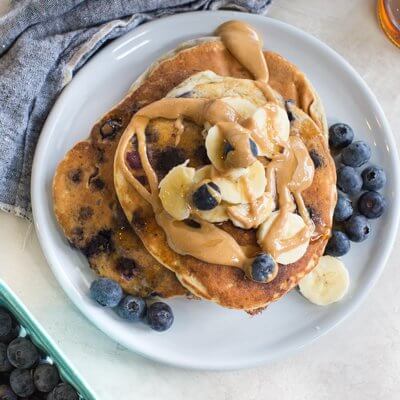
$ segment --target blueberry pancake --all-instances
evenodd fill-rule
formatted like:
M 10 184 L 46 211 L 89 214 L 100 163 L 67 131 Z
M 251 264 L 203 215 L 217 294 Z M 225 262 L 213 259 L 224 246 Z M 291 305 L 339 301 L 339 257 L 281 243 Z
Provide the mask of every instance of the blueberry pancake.
M 213 301 L 225 307 L 255 311 L 278 299 L 297 284 L 302 277 L 314 268 L 323 252 L 331 232 L 333 211 L 336 200 L 336 176 L 334 164 L 328 148 L 325 117 L 321 102 L 308 80 L 296 67 L 277 54 L 262 51 L 260 40 L 253 28 L 238 21 L 223 24 L 217 32 L 219 37 L 189 43 L 157 63 L 132 87 L 133 92 L 117 108 L 127 106 L 131 111 L 129 122 L 120 140 L 114 161 L 114 183 L 118 198 L 127 218 L 149 252 L 164 266 L 174 272 L 183 286 L 199 297 Z
M 167 297 L 188 293 L 180 284 L 173 273 L 161 266 L 146 250 L 132 229 L 120 207 L 114 190 L 112 170 L 115 151 L 124 121 L 126 110 L 115 110 L 103 118 L 93 129 L 90 139 L 76 144 L 66 155 L 58 167 L 53 182 L 54 211 L 60 226 L 71 245 L 81 250 L 88 260 L 90 265 L 99 275 L 111 278 L 119 283 L 127 293 L 144 297 L 152 295 Z

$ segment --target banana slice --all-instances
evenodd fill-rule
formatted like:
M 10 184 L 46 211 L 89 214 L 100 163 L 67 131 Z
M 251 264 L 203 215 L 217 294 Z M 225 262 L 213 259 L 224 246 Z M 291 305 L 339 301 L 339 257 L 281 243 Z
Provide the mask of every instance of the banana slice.
M 221 204 L 211 210 L 204 211 L 200 210 L 194 210 L 193 209 L 192 214 L 201 218 L 202 219 L 212 223 L 218 223 L 226 221 L 229 219 L 227 212 L 226 205 Z
M 256 228 L 267 219 L 275 208 L 275 201 L 270 193 L 265 193 L 251 205 L 249 204 L 240 204 L 232 206 L 227 207 L 226 211 L 229 218 L 235 226 L 240 228 L 247 229 Z
M 256 127 L 256 131 L 252 137 L 259 149 L 259 155 L 265 156 L 270 158 L 279 152 L 279 144 L 284 143 L 288 140 L 290 131 L 290 124 L 287 113 L 284 109 L 273 103 L 268 103 L 262 107 L 259 107 L 252 116 L 252 120 Z
M 294 236 L 300 232 L 306 225 L 302 218 L 297 214 L 293 213 L 289 213 L 288 216 L 287 221 L 283 229 L 282 239 L 288 239 Z M 283 253 L 278 256 L 275 260 L 280 264 L 287 265 L 295 262 L 302 258 L 306 252 L 308 247 L 309 242 L 306 242 L 293 249 Z M 262 245 L 263 240 L 268 233 L 274 220 L 278 217 L 280 211 L 274 211 L 270 216 L 263 224 L 261 224 L 257 232 L 257 239 L 259 244 Z
M 250 166 L 244 169 L 244 173 L 237 179 L 233 179 L 231 175 L 212 175 L 212 179 L 220 188 L 222 200 L 234 204 L 242 204 L 249 203 L 248 193 L 251 193 L 253 198 L 259 198 L 264 194 L 266 185 L 266 179 L 265 170 L 263 164 L 257 160 Z
M 322 256 L 317 266 L 299 282 L 299 287 L 301 294 L 314 304 L 324 306 L 336 302 L 342 299 L 347 292 L 349 287 L 349 274 L 343 263 L 337 258 L 330 256 Z
M 186 166 L 188 162 L 188 161 L 171 169 L 168 173 L 161 181 L 159 185 L 160 190 L 159 195 L 162 204 L 164 208 L 171 216 L 177 220 L 183 220 L 189 217 L 190 213 L 190 206 L 187 200 L 188 193 L 193 183 L 195 175 L 195 169 Z
M 225 97 L 221 99 L 221 100 L 227 104 L 233 109 L 234 109 L 239 116 L 244 119 L 250 118 L 255 112 L 256 112 L 257 108 L 252 102 L 246 99 L 239 97 Z

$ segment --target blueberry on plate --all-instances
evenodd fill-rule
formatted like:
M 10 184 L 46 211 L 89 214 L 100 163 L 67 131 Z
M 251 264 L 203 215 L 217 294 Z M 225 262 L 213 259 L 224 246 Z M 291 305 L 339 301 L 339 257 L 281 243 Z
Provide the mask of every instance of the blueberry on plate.
M 362 185 L 362 179 L 359 173 L 353 168 L 349 166 L 340 166 L 337 171 L 337 185 L 342 192 L 349 194 L 355 194 L 361 191 Z
M 192 199 L 194 206 L 200 210 L 210 210 L 216 207 L 221 201 L 221 196 L 219 187 L 211 181 L 205 183 L 200 186 L 193 192 Z
M 107 307 L 114 307 L 118 305 L 121 300 L 123 296 L 123 292 L 121 286 L 116 282 L 108 278 L 99 278 L 92 282 L 90 289 L 90 292 L 92 299 L 102 306 Z
M 39 358 L 39 353 L 37 349 L 32 342 L 28 338 L 20 337 L 15 339 L 8 345 L 7 352 L 7 356 L 11 364 L 16 368 L 25 369 L 30 368 L 38 362 Z
M 157 302 L 152 304 L 148 307 L 147 314 L 147 322 L 151 329 L 161 332 L 166 330 L 170 328 L 174 320 L 174 316 L 171 308 L 168 304 L 161 302 Z
M 384 213 L 386 206 L 386 202 L 384 197 L 380 193 L 373 191 L 367 191 L 359 198 L 358 203 L 358 208 L 359 212 L 369 219 L 373 219 L 378 218 Z
M 344 164 L 351 167 L 359 167 L 366 163 L 370 159 L 371 155 L 371 150 L 368 144 L 362 141 L 356 141 L 351 144 L 342 151 L 341 159 Z
M 17 396 L 8 385 L 0 385 L 0 399 L 3 400 L 18 400 L 17 397 Z
M 47 400 L 79 400 L 79 396 L 77 392 L 70 384 L 63 382 L 56 386 L 50 394 L 48 395 Z
M 139 297 L 135 297 L 130 295 L 125 296 L 119 304 L 115 309 L 116 313 L 122 318 L 129 321 L 135 322 L 143 319 L 146 313 L 146 308 L 147 308 L 145 300 Z
M 354 133 L 351 127 L 344 123 L 336 123 L 329 128 L 329 143 L 331 147 L 337 149 L 341 149 L 351 144 L 354 138 Z
M 10 375 L 10 385 L 12 389 L 15 394 L 21 397 L 27 397 L 31 395 L 35 392 L 35 388 L 31 371 L 27 369 L 14 369 Z
M 362 215 L 354 214 L 349 220 L 345 222 L 344 226 L 346 234 L 351 241 L 357 242 L 361 242 L 367 239 L 369 235 L 371 230 L 370 225 L 366 217 Z
M 1 308 L 0 309 L 0 342 L 5 343 L 9 343 L 9 342 L 17 337 L 19 332 L 19 327 L 17 323 L 13 318 L 5 309 Z
M 362 171 L 363 188 L 367 190 L 377 190 L 382 189 L 386 182 L 386 175 L 383 169 L 379 167 L 375 166 L 369 166 Z
M 350 241 L 345 233 L 334 229 L 325 249 L 325 254 L 335 257 L 339 257 L 345 255 L 350 249 Z
M 277 274 L 278 270 L 278 266 L 277 264 L 270 254 L 263 253 L 257 256 L 256 256 L 251 265 L 251 278 L 255 281 L 265 283 L 269 282 L 274 279 Z
M 7 345 L 3 343 L 0 343 L 0 373 L 8 372 L 12 370 L 13 368 L 11 364 L 8 359 L 7 354 Z M 0 398 L 1 400 L 1 395 Z
M 351 200 L 341 192 L 338 192 L 338 196 L 336 206 L 334 212 L 334 217 L 335 221 L 340 222 L 342 222 L 350 218 L 353 213 L 353 208 Z
M 46 363 L 38 365 L 36 368 L 33 375 L 34 384 L 38 391 L 42 392 L 47 393 L 53 390 L 58 383 L 60 379 L 58 371 L 56 366 L 51 364 Z

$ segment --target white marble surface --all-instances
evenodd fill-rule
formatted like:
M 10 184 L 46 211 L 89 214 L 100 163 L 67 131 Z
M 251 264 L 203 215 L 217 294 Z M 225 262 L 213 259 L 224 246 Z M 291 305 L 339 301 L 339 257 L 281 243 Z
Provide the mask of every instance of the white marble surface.
M 359 399 L 388 400 L 399 398 L 400 387 L 400 277 L 398 261 L 400 256 L 399 236 L 383 276 L 367 300 L 357 312 L 331 333 L 293 356 L 270 365 L 248 370 L 223 373 L 186 371 L 157 364 L 125 350 L 105 336 L 93 326 L 75 309 L 59 287 L 46 263 L 31 224 L 2 212 L 0 216 L 0 275 L 16 292 L 94 388 L 100 400 L 126 399 L 177 400 L 183 399 L 236 400 L 271 398 L 297 400 Z M 356 69 L 374 91 L 388 118 L 399 145 L 400 115 L 400 50 L 389 42 L 379 28 L 375 14 L 375 1 L 371 0 L 275 0 L 269 15 L 298 27 L 318 37 L 345 57 Z M 6 0 L 0 0 L 0 15 L 6 8 Z

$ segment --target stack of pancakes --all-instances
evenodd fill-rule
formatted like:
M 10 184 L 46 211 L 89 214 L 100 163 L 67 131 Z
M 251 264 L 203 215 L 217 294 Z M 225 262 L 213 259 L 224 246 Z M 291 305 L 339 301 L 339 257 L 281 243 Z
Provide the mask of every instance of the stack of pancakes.
M 264 55 L 269 73 L 268 83 L 276 97 L 276 101 L 287 107 L 289 119 L 306 146 L 314 163 L 315 171 L 312 184 L 303 194 L 303 199 L 315 227 L 315 233 L 303 257 L 294 263 L 282 266 L 274 280 L 268 283 L 260 283 L 247 278 L 241 269 L 223 265 L 210 264 L 188 255 L 177 254 L 169 246 L 163 231 L 156 221 L 151 207 L 126 180 L 117 167 L 114 171 L 114 160 L 120 138 L 136 112 L 145 106 L 165 97 L 201 98 L 212 99 L 236 97 L 248 100 L 256 106 L 264 105 L 267 100 L 261 90 L 255 85 L 251 75 L 228 50 L 219 37 L 210 37 L 186 43 L 153 64 L 134 84 L 125 98 L 95 124 L 87 140 L 77 143 L 66 155 L 57 168 L 53 184 L 54 210 L 60 226 L 69 242 L 84 253 L 92 269 L 99 275 L 118 281 L 127 293 L 143 297 L 194 296 L 213 301 L 223 306 L 253 312 L 263 308 L 297 285 L 298 281 L 316 265 L 329 238 L 332 222 L 332 214 L 336 199 L 335 183 L 336 175 L 326 138 L 327 128 L 324 110 L 317 94 L 304 74 L 288 61 L 276 53 L 265 51 Z M 160 182 L 171 169 L 187 160 L 196 168 L 210 164 L 204 144 L 203 127 L 183 119 L 183 134 L 175 120 L 156 118 L 151 120 L 145 131 L 148 158 Z M 238 228 L 229 221 L 217 222 L 219 226 L 233 236 L 240 245 L 257 245 L 255 230 Z M 139 159 L 133 156 L 126 161 L 135 172 L 135 177 L 146 186 L 146 178 Z

